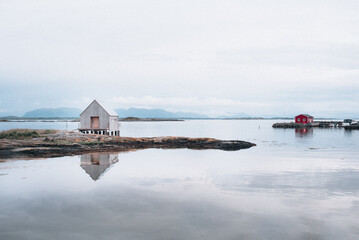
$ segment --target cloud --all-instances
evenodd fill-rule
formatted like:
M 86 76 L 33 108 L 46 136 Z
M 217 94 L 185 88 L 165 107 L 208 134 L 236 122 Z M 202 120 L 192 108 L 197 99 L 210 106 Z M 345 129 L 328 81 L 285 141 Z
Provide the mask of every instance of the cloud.
M 71 106 L 75 108 L 84 108 L 88 106 L 94 99 L 89 97 L 83 97 L 79 99 L 67 99 L 63 100 L 63 104 L 70 107 Z
M 322 108 L 333 112 L 340 111 L 341 107 L 333 102 L 341 102 L 346 106 L 353 106 L 350 102 L 358 102 L 358 96 L 351 89 L 359 89 L 359 56 L 358 32 L 359 18 L 357 12 L 359 1 L 288 1 L 219 1 L 155 1 L 150 3 L 144 0 L 124 1 L 105 0 L 96 2 L 80 1 L 62 1 L 52 2 L 27 0 L 20 3 L 11 1 L 1 4 L 0 15 L 0 99 L 6 107 L 22 113 L 34 107 L 33 102 L 38 102 L 40 107 L 85 106 L 94 98 L 116 103 L 121 106 L 156 107 L 170 109 L 193 110 L 204 113 L 245 112 L 257 115 L 264 113 L 281 114 L 292 106 L 300 107 L 320 100 L 323 104 Z M 23 102 L 17 102 L 17 96 L 21 96 Z M 347 110 L 357 111 L 355 107 Z
M 227 62 L 234 65 L 243 64 L 250 64 L 257 65 L 255 64 L 274 66 L 278 65 L 281 66 L 294 66 L 315 68 L 313 67 L 325 68 L 346 69 L 359 70 L 359 61 L 357 57 L 359 54 L 359 44 L 350 44 L 334 43 L 336 44 L 318 45 L 309 45 L 305 46 L 301 45 L 268 47 L 261 47 L 253 48 L 244 47 L 236 50 L 232 49 L 216 53 L 219 62 Z

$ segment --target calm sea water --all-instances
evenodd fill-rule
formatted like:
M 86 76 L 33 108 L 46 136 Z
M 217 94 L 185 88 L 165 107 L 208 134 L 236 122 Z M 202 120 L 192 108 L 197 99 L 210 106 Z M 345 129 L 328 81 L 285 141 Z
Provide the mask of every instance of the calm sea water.
M 6 160 L 0 163 L 0 239 L 201 239 L 359 239 L 359 131 L 345 131 L 341 129 L 311 129 L 299 131 L 292 129 L 275 129 L 271 127 L 274 121 L 264 120 L 195 120 L 180 122 L 122 122 L 121 132 L 122 136 L 170 136 L 213 137 L 223 139 L 238 139 L 253 142 L 258 145 L 250 149 L 231 152 L 215 150 L 169 150 L 151 149 L 124 153 L 90 154 L 80 156 L 33 160 Z M 77 123 L 67 123 L 62 122 L 40 123 L 0 123 L 0 130 L 12 128 L 43 128 L 72 129 L 77 128 Z

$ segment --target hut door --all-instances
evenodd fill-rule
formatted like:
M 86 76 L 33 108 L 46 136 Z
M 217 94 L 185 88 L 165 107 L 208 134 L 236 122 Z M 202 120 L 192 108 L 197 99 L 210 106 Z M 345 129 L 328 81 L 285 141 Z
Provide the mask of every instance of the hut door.
M 99 128 L 99 117 L 91 117 L 91 127 L 92 129 L 97 128 Z
M 96 154 L 91 154 L 91 164 L 94 165 L 100 165 L 99 162 L 99 154 L 97 153 L 98 154 L 94 153 Z

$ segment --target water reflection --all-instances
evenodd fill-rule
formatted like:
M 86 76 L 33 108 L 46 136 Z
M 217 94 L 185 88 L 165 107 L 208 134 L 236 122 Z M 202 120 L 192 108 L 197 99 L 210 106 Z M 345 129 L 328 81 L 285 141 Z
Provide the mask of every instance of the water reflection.
M 0 239 L 75 239 L 79 240 L 116 239 L 134 240 L 139 239 L 153 240 L 158 239 L 204 239 L 209 240 L 226 239 L 292 239 L 358 240 L 359 236 L 358 220 L 359 216 L 359 131 L 345 131 L 341 129 L 313 129 L 315 134 L 291 129 L 272 129 L 273 121 L 237 121 L 198 120 L 179 122 L 125 123 L 128 136 L 156 136 L 171 135 L 200 137 L 209 136 L 224 139 L 240 139 L 258 143 L 258 146 L 244 151 L 231 152 L 211 150 L 197 151 L 184 149 L 170 150 L 151 149 L 118 155 L 101 153 L 51 159 L 40 161 L 5 161 L 0 163 Z M 121 166 L 110 168 L 119 158 L 121 155 Z M 81 157 L 81 166 L 86 172 L 78 167 Z M 89 177 L 102 180 L 94 182 Z M 259 122 L 262 128 L 258 132 Z
M 297 128 L 296 127 L 295 132 L 296 137 L 312 137 L 313 135 L 313 128 Z
M 344 135 L 346 137 L 352 137 L 352 130 L 346 130 L 345 128 Z
M 81 166 L 91 178 L 95 181 L 99 179 L 102 175 L 104 175 L 111 165 L 117 162 L 118 162 L 118 154 L 108 153 L 90 153 L 92 154 L 87 154 L 81 155 Z
M 357 158 L 339 160 L 330 154 L 316 158 L 306 159 L 302 157 L 291 158 L 286 154 L 282 156 L 268 154 L 264 151 L 257 153 L 248 151 L 238 152 L 151 149 L 122 155 L 103 153 L 81 155 L 81 166 L 94 180 L 98 179 L 121 157 L 121 167 L 114 167 L 109 174 L 94 184 L 79 167 L 79 157 L 68 157 L 49 159 L 45 161 L 9 161 L 0 164 L 0 180 L 0 239 L 72 239 L 83 240 L 108 239 L 145 240 L 166 239 L 204 239 L 209 240 L 226 239 L 318 239 L 335 240 L 339 239 L 352 240 L 359 239 L 357 221 L 359 214 L 359 168 Z

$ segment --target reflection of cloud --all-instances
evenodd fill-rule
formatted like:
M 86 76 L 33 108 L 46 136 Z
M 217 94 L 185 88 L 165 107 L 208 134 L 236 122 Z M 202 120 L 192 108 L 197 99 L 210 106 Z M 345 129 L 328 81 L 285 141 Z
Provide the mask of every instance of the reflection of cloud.
M 31 200 L 18 198 L 17 196 L 7 200 L 7 204 L 1 208 L 2 215 L 8 218 L 1 223 L 0 239 L 39 239 L 52 239 L 54 235 L 59 239 L 69 239 L 75 235 L 77 240 L 88 239 L 143 239 L 151 240 L 164 239 L 206 239 L 210 240 L 227 239 L 290 239 L 301 240 L 303 236 L 314 235 L 321 239 L 353 239 L 351 227 L 355 225 L 356 221 L 348 217 L 348 209 L 342 208 L 339 216 L 330 214 L 323 223 L 322 215 L 316 216 L 310 211 L 324 208 L 316 204 L 300 205 L 304 208 L 297 210 L 298 204 L 289 209 L 285 207 L 276 209 L 276 204 L 282 206 L 280 200 L 271 205 L 267 195 L 253 196 L 246 198 L 236 198 L 233 194 L 217 202 L 204 198 L 192 198 L 179 196 L 180 193 L 171 194 L 124 187 L 120 185 L 113 185 L 82 192 L 71 191 L 69 195 L 60 191 L 52 195 L 41 194 L 32 196 Z M 251 206 L 261 204 L 260 210 L 254 211 L 249 210 L 247 206 Z M 310 229 L 310 223 L 314 223 L 315 229 Z M 231 197 L 234 204 L 227 200 Z
M 172 183 L 178 182 L 182 181 L 176 178 L 135 178 L 131 180 L 132 183 L 136 185 L 142 186 L 146 186 L 146 187 L 150 186 L 154 186 L 158 185 Z
M 313 196 L 318 194 L 322 197 L 331 198 L 334 194 L 351 195 L 359 191 L 359 171 L 349 170 L 337 170 L 339 171 L 327 172 L 318 172 L 314 173 L 306 172 L 286 172 L 273 174 L 269 173 L 258 174 L 256 175 L 251 174 L 229 175 L 219 175 L 213 177 L 213 183 L 219 188 L 227 191 L 250 192 L 271 192 L 281 194 L 295 195 L 304 191 Z

